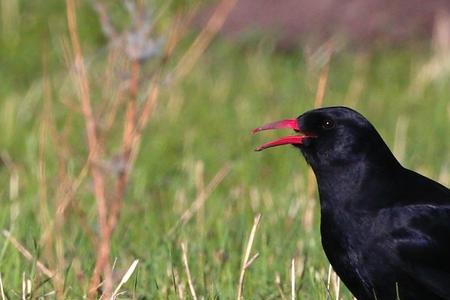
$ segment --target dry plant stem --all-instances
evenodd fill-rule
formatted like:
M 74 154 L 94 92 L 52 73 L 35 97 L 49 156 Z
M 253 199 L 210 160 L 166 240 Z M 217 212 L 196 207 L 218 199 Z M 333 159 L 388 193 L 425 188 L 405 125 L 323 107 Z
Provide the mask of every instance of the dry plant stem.
M 23 272 L 22 275 L 22 295 L 21 299 L 24 300 L 26 300 L 27 296 L 28 296 L 27 291 L 27 285 L 25 277 L 25 272 Z
M 42 121 L 39 130 L 39 137 L 38 160 L 38 172 L 37 177 L 39 185 L 38 193 L 39 197 L 39 214 L 40 224 L 42 228 L 44 228 L 41 241 L 44 247 L 43 248 L 44 255 L 50 262 L 52 257 L 51 252 L 51 246 L 53 243 L 53 235 L 49 233 L 53 231 L 53 224 L 49 224 L 51 219 L 49 215 L 48 200 L 47 181 L 46 174 L 45 151 L 45 142 L 47 139 L 47 126 L 48 122 L 44 117 L 49 115 L 44 107 L 44 113 L 42 117 Z
M 11 235 L 9 231 L 5 230 L 3 230 L 3 234 L 20 253 L 28 260 L 32 262 L 35 261 L 37 269 L 45 275 L 50 278 L 52 278 L 55 276 L 55 272 L 54 272 L 49 269 L 41 262 L 32 256 L 32 254 L 21 244 Z
M 281 285 L 281 280 L 279 275 L 277 272 L 276 276 L 275 283 L 280 294 L 280 298 L 283 300 L 286 300 L 287 299 L 285 294 Z
M 326 287 L 329 292 L 331 284 L 331 279 L 333 270 L 331 264 L 330 264 L 328 269 L 327 278 L 327 283 Z
M 259 257 L 259 253 L 255 253 L 248 261 L 246 265 L 245 264 L 245 269 L 246 269 Z
M 258 253 L 257 253 L 251 258 L 250 259 L 250 255 L 257 228 L 260 222 L 261 216 L 261 214 L 258 214 L 254 219 L 253 226 L 247 243 L 245 252 L 242 263 L 239 280 L 237 295 L 237 300 L 241 300 L 242 298 L 243 289 L 245 274 L 246 269 L 250 266 L 253 261 L 258 257 Z
M 109 18 L 106 8 L 103 3 L 98 2 L 96 1 L 92 1 L 93 6 L 97 13 L 103 32 L 107 37 L 111 39 L 116 39 L 117 35 L 116 31 Z
M 202 207 L 203 207 L 211 193 L 212 193 L 223 180 L 229 172 L 231 168 L 229 163 L 226 163 L 216 174 L 213 178 L 203 190 L 199 191 L 194 201 L 191 205 L 181 216 L 177 223 L 170 229 L 168 234 L 172 235 L 178 227 L 183 225 L 187 223 L 198 211 Z
M 126 272 L 123 276 L 120 282 L 114 291 L 111 296 L 111 300 L 112 300 L 116 299 L 119 294 L 120 288 L 129 280 L 131 276 L 134 272 L 139 262 L 136 258 L 130 266 Z
M 129 100 L 128 100 L 124 126 L 121 163 L 123 166 L 119 173 L 116 184 L 116 192 L 112 201 L 107 220 L 107 225 L 106 230 L 108 239 L 108 243 L 117 224 L 122 204 L 129 178 L 129 173 L 132 168 L 135 159 L 138 152 L 143 130 L 148 122 L 156 104 L 159 89 L 158 82 L 159 74 L 155 75 L 150 86 L 147 98 L 142 109 L 142 112 L 138 117 L 137 112 L 137 100 L 139 88 L 139 81 L 140 65 L 138 61 L 132 61 L 131 68 L 129 86 Z M 106 287 L 106 278 L 105 285 Z
M 122 156 L 121 158 L 123 166 L 119 173 L 116 185 L 116 192 L 111 205 L 108 221 L 108 227 L 112 234 L 116 226 L 126 189 L 128 183 L 130 166 L 130 161 L 136 128 L 137 116 L 136 118 L 137 103 L 137 99 L 139 87 L 139 82 L 140 64 L 137 60 L 131 62 L 131 66 L 129 90 L 129 98 L 126 113 L 124 126 L 123 141 Z
M 74 0 L 66 0 L 67 10 L 67 20 L 74 58 L 75 78 L 77 82 L 79 91 L 83 116 L 85 120 L 87 140 L 88 140 L 89 154 L 90 161 L 89 161 L 94 188 L 94 192 L 96 200 L 101 238 L 99 246 L 97 250 L 97 258 L 88 293 L 88 298 L 94 298 L 95 290 L 99 283 L 102 272 L 105 278 L 105 296 L 107 297 L 111 294 L 112 286 L 112 275 L 109 263 L 110 242 L 107 218 L 107 207 L 104 182 L 104 175 L 98 164 L 100 160 L 101 148 L 97 138 L 96 123 L 94 117 L 91 103 L 89 86 L 77 29 L 76 10 Z
M 116 72 L 115 69 L 117 62 L 120 58 L 121 51 L 118 49 L 111 49 L 108 55 L 106 64 L 106 68 L 104 72 L 105 77 L 101 93 L 101 98 L 104 104 L 102 108 L 100 106 L 98 115 L 103 117 L 104 121 L 103 120 L 102 128 L 104 132 L 108 132 L 115 123 L 116 116 L 125 99 L 124 92 L 129 83 L 125 82 L 121 82 L 116 86 L 113 85 L 115 84 L 114 80 Z
M 145 128 L 156 105 L 156 100 L 158 99 L 159 89 L 158 83 L 159 81 L 159 74 L 156 74 L 151 85 L 150 85 L 147 98 L 142 109 L 142 112 L 139 118 L 137 130 L 135 134 L 133 144 L 136 143 L 136 139 L 140 139 L 141 133 L 142 135 L 142 130 Z
M 181 78 L 188 74 L 197 61 L 201 55 L 206 49 L 214 37 L 218 32 L 223 25 L 225 21 L 235 4 L 236 4 L 237 0 L 222 0 L 217 6 L 214 12 L 208 21 L 206 25 L 199 34 L 191 46 L 186 52 L 180 60 L 175 70 L 175 78 Z
M 136 158 L 139 151 L 141 139 L 142 137 L 142 133 L 147 124 L 156 105 L 159 93 L 159 73 L 154 78 L 152 83 L 149 88 L 148 96 L 143 106 L 142 111 L 137 122 L 136 130 L 134 131 L 132 139 L 132 144 L 130 156 L 128 164 L 128 170 L 132 169 Z
M 181 243 L 182 255 L 183 264 L 185 268 L 186 275 L 188 280 L 188 283 L 192 298 L 195 300 L 197 300 L 197 296 L 194 288 L 192 279 L 188 263 L 187 254 L 187 247 L 185 243 Z
M 296 277 L 295 270 L 295 261 L 294 257 L 291 261 L 291 299 L 294 300 L 296 299 L 296 290 L 295 285 L 296 287 L 295 281 Z
M 129 84 L 129 98 L 127 106 L 125 122 L 124 126 L 123 145 L 123 154 L 125 157 L 129 155 L 130 149 L 132 145 L 132 138 L 135 131 L 136 123 L 136 109 L 137 99 L 139 87 L 139 83 L 140 65 L 138 61 L 135 60 L 131 62 L 131 68 Z
M 335 295 L 335 299 L 338 300 L 339 300 L 340 294 L 340 279 L 336 273 L 334 271 L 334 281 Z
M 329 62 L 322 67 L 322 68 L 319 75 L 319 79 L 318 83 L 314 105 L 315 108 L 319 108 L 322 107 L 324 100 L 325 93 L 328 79 L 329 69 Z
M 6 296 L 4 292 L 4 289 L 3 282 L 1 274 L 0 275 L 0 290 L 1 300 L 6 300 Z
M 184 24 L 188 24 L 191 19 L 191 16 L 187 16 L 187 21 L 184 22 L 184 17 L 179 14 L 175 17 L 175 20 L 172 27 L 167 40 L 167 44 L 164 51 L 164 55 L 163 57 L 165 62 L 170 58 L 176 47 L 180 39 L 185 32 L 188 28 L 189 27 Z M 195 15 L 192 12 L 191 15 Z
M 43 229 L 43 231 L 40 243 L 42 244 L 44 260 L 51 268 L 55 270 L 54 276 L 51 278 L 58 296 L 62 299 L 63 293 L 63 281 L 60 270 L 64 268 L 64 262 L 60 261 L 58 256 L 55 262 L 55 249 L 60 249 L 57 245 L 60 240 L 60 232 L 55 225 L 59 221 L 51 219 L 48 201 L 48 199 L 45 158 L 45 142 L 47 139 L 47 127 L 48 121 L 44 120 L 41 125 L 39 136 L 39 157 L 38 162 L 39 170 L 38 174 L 39 186 L 39 200 L 40 204 L 39 208 L 40 210 L 39 217 L 40 224 Z M 57 189 L 60 189 L 60 184 Z
M 137 61 L 132 63 L 132 75 L 130 81 L 130 99 L 127 108 L 126 118 L 124 127 L 123 148 L 122 158 L 124 166 L 124 168 L 120 173 L 117 181 L 115 198 L 111 206 L 111 208 L 108 222 L 110 231 L 113 231 L 117 223 L 119 216 L 123 198 L 124 197 L 129 178 L 129 173 L 133 165 L 139 149 L 143 129 L 144 129 L 148 122 L 156 104 L 159 90 L 158 81 L 159 75 L 154 76 L 153 82 L 149 88 L 148 97 L 145 102 L 138 119 L 137 112 L 137 96 L 139 85 L 139 70 L 140 66 Z
M 140 63 L 136 60 L 132 60 L 130 66 L 129 95 L 124 123 L 124 130 L 122 144 L 122 155 L 120 159 L 121 166 L 116 183 L 116 190 L 111 202 L 109 212 L 106 206 L 106 202 L 104 184 L 102 186 L 102 201 L 98 201 L 98 195 L 96 194 L 101 235 L 100 244 L 95 267 L 94 273 L 91 280 L 89 292 L 89 297 L 92 298 L 96 288 L 99 284 L 101 272 L 105 278 L 105 291 L 103 296 L 107 297 L 111 294 L 112 286 L 111 270 L 109 266 L 109 256 L 110 240 L 117 223 L 123 199 L 129 179 L 129 172 L 133 161 L 140 143 L 141 131 L 145 126 L 156 101 L 156 97 L 157 93 L 151 91 L 149 98 L 144 105 L 144 109 L 139 119 L 139 125 L 137 117 L 137 100 L 139 89 L 139 83 Z M 91 172 L 95 182 L 96 170 L 98 170 L 102 183 L 104 182 L 104 175 L 96 165 L 92 165 Z M 87 125 L 87 131 L 89 132 L 89 118 L 85 116 L 92 115 L 92 108 L 90 112 L 83 109 Z M 94 124 L 94 135 L 96 143 L 88 145 L 99 146 L 98 138 L 95 135 L 95 122 Z M 91 151 L 91 156 L 96 156 L 97 151 Z M 68 12 L 69 22 L 69 30 L 70 28 L 70 15 Z M 104 20 L 105 14 L 100 14 Z M 95 147 L 90 147 L 90 149 L 98 149 Z M 98 157 L 93 161 L 99 161 Z M 140 130 L 136 130 L 138 125 Z M 114 32 L 109 33 L 114 35 Z M 77 51 L 74 51 L 76 56 Z
M 71 202 L 72 196 L 67 192 L 70 188 L 72 178 L 67 174 L 66 161 L 66 149 L 68 148 L 66 139 L 58 133 L 53 116 L 51 85 L 46 68 L 47 63 L 44 56 L 44 75 L 43 77 L 44 105 L 39 146 L 39 170 L 41 212 L 42 226 L 45 230 L 42 236 L 42 242 L 47 263 L 56 272 L 54 278 L 52 278 L 55 288 L 55 294 L 58 299 L 62 299 L 64 294 L 64 274 L 66 266 L 64 251 L 63 234 L 64 214 L 60 214 L 56 213 L 53 219 L 50 214 L 48 203 L 47 180 L 45 170 L 46 147 L 47 135 L 49 135 L 52 143 L 56 146 L 58 159 L 59 177 L 60 184 L 56 187 L 56 191 L 51 197 L 59 206 L 62 201 Z

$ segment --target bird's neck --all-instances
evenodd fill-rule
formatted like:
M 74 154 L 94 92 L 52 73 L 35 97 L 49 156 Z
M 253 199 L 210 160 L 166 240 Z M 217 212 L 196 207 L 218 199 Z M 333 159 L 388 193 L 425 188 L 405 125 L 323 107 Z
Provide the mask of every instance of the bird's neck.
M 389 160 L 385 160 L 381 163 L 376 161 L 372 162 L 367 162 L 367 160 L 355 161 L 349 162 L 345 164 L 338 164 L 330 168 L 329 166 L 323 169 L 319 168 L 313 168 L 317 180 L 320 198 L 321 210 L 331 210 L 335 211 L 357 209 L 377 209 L 382 203 L 378 201 L 371 201 L 371 199 L 378 199 L 383 198 L 384 189 L 379 187 L 389 185 L 394 182 L 398 172 L 402 167 L 393 156 Z

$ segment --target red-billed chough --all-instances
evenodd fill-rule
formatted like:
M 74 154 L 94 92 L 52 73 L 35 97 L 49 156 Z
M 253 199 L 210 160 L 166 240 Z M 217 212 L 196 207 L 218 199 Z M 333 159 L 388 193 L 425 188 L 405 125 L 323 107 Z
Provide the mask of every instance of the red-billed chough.
M 291 144 L 300 149 L 307 162 L 312 168 L 317 179 L 321 210 L 321 235 L 323 248 L 333 268 L 355 297 L 360 300 L 370 299 L 385 300 L 410 300 L 450 299 L 450 190 L 437 182 L 405 168 L 399 163 L 374 127 L 360 113 L 345 107 L 330 107 L 309 111 L 294 119 L 279 121 L 255 129 L 254 133 L 265 130 L 284 128 L 294 129 L 296 134 L 267 143 L 257 148 L 257 152 L 270 147 Z

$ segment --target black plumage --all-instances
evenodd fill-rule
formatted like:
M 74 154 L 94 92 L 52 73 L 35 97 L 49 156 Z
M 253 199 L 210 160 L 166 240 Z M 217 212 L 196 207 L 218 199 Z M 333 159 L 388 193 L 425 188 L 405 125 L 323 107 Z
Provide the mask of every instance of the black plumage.
M 253 132 L 281 128 L 290 128 L 295 130 L 298 134 L 267 143 L 256 149 L 258 151 L 275 146 L 291 144 L 300 149 L 304 157 L 315 173 L 319 191 L 321 211 L 321 235 L 323 248 L 334 270 L 357 299 L 393 300 L 398 298 L 402 300 L 450 299 L 450 190 L 437 182 L 405 168 L 399 163 L 374 127 L 359 113 L 351 109 L 343 107 L 330 107 L 310 111 L 303 114 L 296 119 L 279 121 L 258 128 Z

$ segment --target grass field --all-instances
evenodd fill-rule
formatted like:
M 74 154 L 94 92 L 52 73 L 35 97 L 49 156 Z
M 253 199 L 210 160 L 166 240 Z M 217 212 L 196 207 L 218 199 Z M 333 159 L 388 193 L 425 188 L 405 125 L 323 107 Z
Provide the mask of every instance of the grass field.
M 157 106 L 145 130 L 121 209 L 120 218 L 111 242 L 111 259 L 114 263 L 114 288 L 135 259 L 139 260 L 136 270 L 121 289 L 123 299 L 191 299 L 181 246 L 187 244 L 187 259 L 194 288 L 198 297 L 208 299 L 236 299 L 242 259 L 255 216 L 262 215 L 251 251 L 260 255 L 245 272 L 244 295 L 246 299 L 289 299 L 291 295 L 291 262 L 294 258 L 297 299 L 335 299 L 336 287 L 332 284 L 327 292 L 328 263 L 320 245 L 318 205 L 314 179 L 300 154 L 289 146 L 257 153 L 252 149 L 273 137 L 273 133 L 251 136 L 251 129 L 267 121 L 294 117 L 314 107 L 318 76 L 300 51 L 288 54 L 274 52 L 269 42 L 253 43 L 244 47 L 218 39 L 200 58 L 187 75 L 169 88 L 161 88 Z M 1 50 L 0 139 L 2 166 L 0 170 L 1 196 L 0 224 L 4 233 L 0 238 L 0 270 L 3 289 L 8 299 L 45 297 L 53 298 L 57 283 L 44 274 L 37 261 L 62 276 L 62 295 L 69 300 L 85 297 L 95 261 L 96 247 L 93 237 L 99 233 L 96 203 L 90 174 L 83 174 L 88 152 L 83 119 L 74 85 L 74 80 L 65 64 L 69 34 L 55 25 L 65 26 L 65 6 L 56 1 L 49 1 L 48 7 L 27 7 L 21 1 L 2 0 L 2 9 L 14 2 L 18 8 L 9 8 L 19 21 L 16 29 L 3 27 Z M 422 81 L 418 80 L 431 59 L 437 59 L 433 51 L 425 45 L 392 50 L 383 49 L 364 54 L 341 52 L 331 59 L 323 106 L 348 105 L 362 112 L 377 128 L 404 165 L 421 172 L 449 186 L 450 142 L 450 72 L 443 67 Z M 107 68 L 106 40 L 102 37 L 95 14 L 83 3 L 78 14 L 80 40 L 86 57 L 94 107 L 99 115 L 110 106 L 103 107 L 101 100 L 109 92 L 102 90 L 104 79 L 100 74 Z M 120 163 L 115 160 L 122 137 L 119 123 L 104 135 L 105 152 L 101 163 L 103 171 L 114 175 Z M 185 38 L 173 56 L 181 56 L 193 38 Z M 67 198 L 69 202 L 64 213 L 58 215 L 58 208 Z M 350 299 L 349 293 L 342 286 L 338 297 Z M 189 208 L 194 203 L 200 204 L 197 211 L 189 217 Z M 63 186 L 74 186 L 79 178 L 79 185 L 69 193 Z M 120 81 L 121 73 L 113 79 Z

